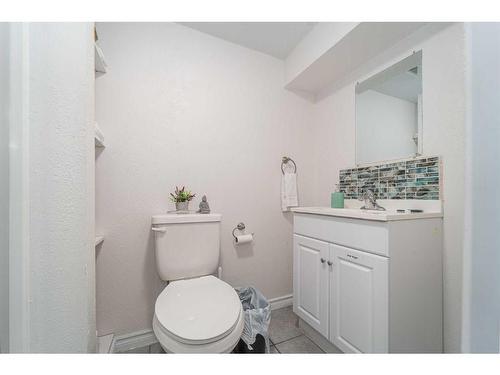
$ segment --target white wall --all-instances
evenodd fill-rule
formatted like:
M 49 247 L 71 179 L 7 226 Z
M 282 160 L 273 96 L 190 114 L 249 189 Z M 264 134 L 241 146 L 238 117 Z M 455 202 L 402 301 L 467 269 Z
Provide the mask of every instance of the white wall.
M 316 25 L 297 45 L 287 57 L 285 63 L 285 84 L 288 84 L 315 61 L 337 43 L 360 23 L 353 22 L 321 22 Z
M 409 101 L 383 94 L 373 90 L 367 90 L 356 95 L 356 149 L 357 163 L 368 163 L 386 160 L 406 158 L 414 155 L 417 151 L 417 146 L 413 139 L 418 130 L 417 125 L 417 104 Z
M 464 182 L 464 139 L 465 117 L 464 28 L 463 24 L 455 24 L 402 54 L 389 57 L 384 65 L 364 77 L 358 77 L 349 84 L 331 93 L 315 105 L 314 113 L 315 165 L 325 166 L 316 170 L 314 192 L 314 205 L 328 205 L 333 184 L 338 181 L 338 170 L 355 165 L 354 145 L 355 141 L 355 111 L 354 94 L 356 81 L 361 81 L 378 72 L 411 54 L 413 50 L 423 49 L 423 151 L 425 155 L 441 155 L 443 161 L 444 193 L 444 344 L 446 352 L 456 352 L 460 350 L 462 291 L 463 222 Z
M 176 184 L 186 185 L 200 195 L 207 194 L 213 210 L 223 214 L 222 233 L 222 262 L 225 279 L 233 285 L 256 285 L 269 299 L 291 293 L 291 219 L 279 212 L 279 160 L 282 155 L 289 154 L 298 162 L 301 205 L 328 205 L 330 193 L 338 179 L 338 170 L 355 165 L 355 82 L 363 80 L 411 54 L 413 50 L 423 49 L 423 151 L 425 155 L 441 155 L 444 167 L 444 332 L 445 352 L 460 351 L 463 236 L 465 87 L 464 80 L 464 24 L 455 24 L 406 51 L 385 51 L 386 61 L 375 70 L 328 94 L 322 93 L 320 102 L 312 104 L 284 91 L 282 82 L 283 62 L 264 55 L 174 24 L 98 24 L 100 41 L 110 66 L 109 72 L 97 81 L 97 119 L 105 134 L 107 147 L 97 159 L 96 228 L 106 238 L 98 257 L 98 279 L 97 302 L 99 334 L 130 332 L 150 327 L 156 297 L 163 287 L 156 274 L 149 216 L 174 208 L 168 201 L 168 194 Z M 256 237 L 253 246 L 234 249 L 230 232 L 238 221 L 244 221 Z
M 463 350 L 469 352 L 480 352 L 498 353 L 500 349 L 500 242 L 498 236 L 500 225 L 498 210 L 500 206 L 498 162 L 500 158 L 500 115 L 498 111 L 500 79 L 498 68 L 500 64 L 500 25 L 496 23 L 469 23 L 467 27 L 467 65 L 469 94 L 467 104 L 468 115 L 467 120 L 467 163 L 466 184 L 467 188 L 466 201 L 466 228 L 464 266 L 464 337 Z
M 91 199 L 93 195 L 93 119 L 94 115 L 93 28 L 91 23 L 34 23 L 26 26 L 27 33 L 29 64 L 28 76 L 29 82 L 27 117 L 29 124 L 29 300 L 29 352 L 86 352 L 92 349 L 91 335 L 95 330 L 90 315 L 89 286 L 93 277 L 94 251 L 93 225 L 94 221 Z
M 0 56 L 0 89 L 0 353 L 4 353 L 9 351 L 9 127 L 8 115 L 9 99 L 9 53 L 1 53 Z M 9 51 L 9 23 L 0 23 L 0 51 Z
M 109 72 L 97 80 L 97 119 L 106 139 L 106 147 L 96 159 L 96 230 L 106 236 L 97 260 L 97 317 L 99 334 L 120 334 L 150 328 L 156 297 L 163 287 L 156 273 L 153 242 L 150 226 L 151 216 L 174 208 L 167 197 L 176 185 L 186 185 L 198 195 L 190 207 L 196 209 L 202 195 L 206 193 L 213 212 L 222 213 L 221 239 L 223 278 L 234 286 L 255 285 L 269 298 L 292 294 L 292 224 L 290 215 L 280 212 L 280 163 L 282 155 L 288 155 L 297 161 L 301 204 L 307 204 L 311 201 L 306 184 L 313 167 L 309 161 L 313 147 L 308 139 L 311 128 L 311 104 L 283 89 L 284 62 L 271 57 L 224 41 L 176 24 L 98 24 L 99 39 L 109 66 Z M 241 220 L 256 234 L 254 244 L 234 248 L 231 230 Z

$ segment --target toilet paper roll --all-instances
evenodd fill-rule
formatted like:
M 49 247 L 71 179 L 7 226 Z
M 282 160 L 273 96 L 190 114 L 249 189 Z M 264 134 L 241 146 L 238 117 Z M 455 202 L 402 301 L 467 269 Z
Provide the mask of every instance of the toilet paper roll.
M 245 235 L 240 235 L 236 236 L 236 243 L 239 244 L 249 243 L 249 242 L 253 241 L 253 235 L 251 234 L 243 234 Z

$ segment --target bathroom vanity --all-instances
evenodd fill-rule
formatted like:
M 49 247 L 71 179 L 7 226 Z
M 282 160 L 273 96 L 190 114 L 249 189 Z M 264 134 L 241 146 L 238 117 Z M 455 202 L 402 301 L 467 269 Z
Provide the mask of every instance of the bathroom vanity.
M 293 296 L 293 310 L 299 316 L 304 332 L 321 346 L 321 341 L 333 344 L 345 353 L 442 353 L 442 214 L 432 212 L 412 214 L 381 211 L 366 211 L 358 209 L 334 209 L 323 207 L 300 207 L 292 209 L 294 217 Z

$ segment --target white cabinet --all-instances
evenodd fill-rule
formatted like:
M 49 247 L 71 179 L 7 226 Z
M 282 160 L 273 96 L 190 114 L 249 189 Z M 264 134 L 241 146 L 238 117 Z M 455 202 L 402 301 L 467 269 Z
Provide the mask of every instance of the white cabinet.
M 383 353 L 388 351 L 388 258 L 336 245 L 331 245 L 330 252 L 330 259 L 333 259 L 333 266 L 330 275 L 331 296 L 330 301 L 330 337 L 335 345 L 345 352 Z
M 294 240 L 294 311 L 305 321 L 312 327 L 326 337 L 328 337 L 328 303 L 329 287 L 328 289 L 329 277 L 327 259 L 329 259 L 329 243 L 301 236 L 295 235 Z
M 344 352 L 357 353 L 433 353 L 442 351 L 442 218 L 437 218 L 376 222 L 366 220 L 300 213 L 294 213 L 294 249 L 293 282 L 294 312 L 307 324 Z

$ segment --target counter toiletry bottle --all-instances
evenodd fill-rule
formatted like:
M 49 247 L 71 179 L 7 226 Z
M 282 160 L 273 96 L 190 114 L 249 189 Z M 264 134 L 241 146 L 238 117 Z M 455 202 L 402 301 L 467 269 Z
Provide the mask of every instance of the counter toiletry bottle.
M 334 193 L 331 194 L 331 208 L 344 208 L 344 193 L 339 191 L 341 190 L 340 189 L 338 184 L 336 184 L 336 188 Z

